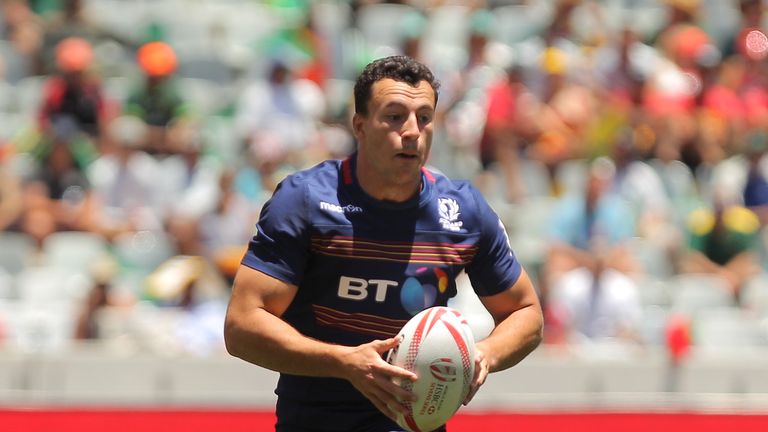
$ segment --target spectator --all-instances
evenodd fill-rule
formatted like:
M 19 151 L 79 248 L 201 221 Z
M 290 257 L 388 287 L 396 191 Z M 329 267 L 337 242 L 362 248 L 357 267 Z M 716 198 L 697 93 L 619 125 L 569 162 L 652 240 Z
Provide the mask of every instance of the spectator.
M 726 40 L 722 49 L 725 58 L 735 54 L 746 54 L 744 43 L 747 35 L 752 31 L 763 27 L 763 18 L 766 8 L 764 0 L 738 0 L 740 20 L 738 27 L 734 33 Z
M 92 266 L 91 272 L 92 285 L 79 309 L 75 322 L 75 339 L 84 340 L 92 340 L 101 338 L 98 320 L 98 315 L 100 310 L 107 306 L 119 304 L 113 293 L 110 292 L 112 287 L 113 281 L 117 273 L 117 265 L 112 259 L 105 257 L 101 257 L 96 260 Z
M 518 65 L 512 65 L 507 68 L 505 76 L 488 89 L 485 127 L 480 140 L 480 159 L 482 171 L 477 180 L 480 189 L 487 193 L 491 170 L 499 168 L 503 176 L 505 198 L 512 202 L 519 201 L 525 194 L 520 176 L 520 159 L 523 155 L 526 142 L 540 133 L 537 119 L 533 117 L 531 107 L 537 104 L 532 94 L 522 81 L 522 68 Z
M 765 132 L 758 131 L 754 131 L 746 136 L 747 146 L 746 151 L 746 155 L 748 159 L 748 171 L 747 178 L 743 193 L 744 205 L 757 214 L 760 220 L 761 226 L 766 226 L 768 223 L 768 179 L 764 165 L 766 152 L 768 149 L 768 137 Z
M 38 71 L 35 67 L 43 41 L 43 22 L 29 7 L 27 0 L 5 0 L 0 5 L 0 39 L 8 41 L 16 54 L 10 58 L 5 58 L 6 68 L 6 75 L 11 82 Z M 7 64 L 13 61 L 17 64 Z
M 14 174 L 2 153 L 2 147 L 0 147 L 0 231 L 4 231 L 15 223 L 16 223 L 21 214 L 23 201 L 22 196 L 22 191 L 20 179 Z
M 731 294 L 738 300 L 741 289 L 746 281 L 761 271 L 756 247 L 760 225 L 757 215 L 745 207 L 729 203 L 717 194 L 713 199 L 711 207 L 700 207 L 689 214 L 686 229 L 687 238 L 680 255 L 678 270 L 683 273 L 705 273 L 720 277 L 726 282 Z
M 220 166 L 213 159 L 205 156 L 204 142 L 198 125 L 188 122 L 171 128 L 172 133 L 168 137 L 168 148 L 175 152 L 160 161 L 157 191 L 161 197 L 161 214 L 169 232 L 177 241 L 177 246 L 181 254 L 194 255 L 201 255 L 203 250 L 198 233 L 200 217 L 215 210 L 219 197 Z
M 100 208 L 101 219 L 99 223 L 100 232 L 106 237 L 111 239 L 125 232 L 148 229 L 157 230 L 162 228 L 160 209 L 158 203 L 156 179 L 158 175 L 158 161 L 142 150 L 146 136 L 147 126 L 139 118 L 132 116 L 121 116 L 108 123 L 104 139 L 104 152 L 88 169 L 87 173 Z
M 77 128 L 72 119 L 64 118 L 53 123 L 50 137 L 43 140 L 37 150 L 39 160 L 30 178 L 24 182 L 24 207 L 19 229 L 29 234 L 41 245 L 47 236 L 56 231 L 63 230 L 95 230 L 98 218 L 90 184 L 83 169 L 90 163 L 92 155 L 86 151 L 89 147 L 89 142 Z
M 273 60 L 267 80 L 254 83 L 247 88 L 238 100 L 235 120 L 239 135 L 250 149 L 257 155 L 258 169 L 267 190 L 271 191 L 279 180 L 281 168 L 295 169 L 305 164 L 304 153 L 307 147 L 317 140 L 317 122 L 324 115 L 325 101 L 321 88 L 310 80 L 294 78 L 291 66 L 281 60 Z
M 38 74 L 47 74 L 54 71 L 55 47 L 63 40 L 74 37 L 85 40 L 92 44 L 98 44 L 104 41 L 112 40 L 129 47 L 130 42 L 117 35 L 98 21 L 98 17 L 89 17 L 83 0 L 61 0 L 56 3 L 60 3 L 60 8 L 47 14 L 44 23 L 44 35 Z
M 201 216 L 199 226 L 199 233 L 202 249 L 201 254 L 214 264 L 221 274 L 232 282 L 236 271 L 245 250 L 243 246 L 253 234 L 251 229 L 258 217 L 258 208 L 251 204 L 247 198 L 237 192 L 234 186 L 235 174 L 234 170 L 225 170 L 219 179 L 219 198 L 215 208 Z
M 553 238 L 544 269 L 545 303 L 550 324 L 551 335 L 560 335 L 567 341 L 573 342 L 611 338 L 636 340 L 641 311 L 638 287 L 629 275 L 636 271 L 637 266 L 627 247 L 627 242 L 635 233 L 634 215 L 619 195 L 610 188 L 615 168 L 608 159 L 597 159 L 590 168 L 586 194 L 581 196 L 575 194 L 564 197 L 560 206 L 556 211 L 553 226 Z
M 486 95 L 489 87 L 503 72 L 500 68 L 491 66 L 492 62 L 497 59 L 490 55 L 490 47 L 493 43 L 491 36 L 493 16 L 488 10 L 480 10 L 472 13 L 469 19 L 469 33 L 466 43 L 466 60 L 458 65 L 447 65 L 436 68 L 448 68 L 443 80 L 444 86 L 441 92 L 441 102 L 436 115 L 446 120 L 442 126 L 448 141 L 452 144 L 451 159 L 446 160 L 444 164 L 455 164 L 456 171 L 468 177 L 473 177 L 481 166 L 478 157 L 478 149 L 485 119 Z M 433 160 L 444 157 L 438 153 L 432 156 Z M 440 63 L 440 59 L 434 59 L 431 63 Z
M 56 63 L 59 73 L 48 79 L 44 88 L 42 97 L 43 101 L 38 116 L 40 127 L 44 135 L 50 134 L 52 125 L 60 120 L 72 123 L 78 130 L 86 133 L 94 138 L 99 136 L 101 125 L 106 115 L 105 104 L 102 94 L 101 83 L 89 69 L 92 65 L 94 57 L 93 50 L 89 42 L 81 38 L 67 38 L 59 43 L 56 48 Z
M 133 93 L 128 96 L 124 109 L 124 113 L 137 116 L 148 125 L 146 143 L 145 147 L 150 153 L 165 154 L 172 152 L 167 141 L 167 129 L 172 125 L 181 125 L 190 113 L 190 107 L 183 99 L 174 80 L 174 74 L 177 68 L 177 58 L 174 50 L 168 44 L 158 41 L 143 44 L 137 52 L 137 61 L 143 73 L 143 82 Z

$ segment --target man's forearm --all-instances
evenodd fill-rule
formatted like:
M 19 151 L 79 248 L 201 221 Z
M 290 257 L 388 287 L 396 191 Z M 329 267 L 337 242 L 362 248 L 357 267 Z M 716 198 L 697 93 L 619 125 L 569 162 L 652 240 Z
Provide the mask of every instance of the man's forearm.
M 521 361 L 537 347 L 542 339 L 543 318 L 538 307 L 532 305 L 516 311 L 499 324 L 495 328 L 487 338 L 477 343 L 478 348 L 483 352 L 489 364 L 489 372 L 496 372 L 512 367 Z
M 325 377 L 341 377 L 340 358 L 345 347 L 326 343 L 306 337 L 280 318 L 263 309 L 258 309 L 248 313 L 246 318 L 228 316 L 224 331 L 226 347 L 230 354 L 249 362 L 278 372 L 297 375 Z

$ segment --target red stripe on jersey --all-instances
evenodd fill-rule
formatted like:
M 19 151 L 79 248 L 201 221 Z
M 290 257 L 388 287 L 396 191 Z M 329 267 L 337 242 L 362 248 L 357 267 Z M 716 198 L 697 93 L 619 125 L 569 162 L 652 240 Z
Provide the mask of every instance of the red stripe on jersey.
M 345 185 L 351 185 L 353 181 L 352 173 L 351 168 L 351 156 L 350 156 L 342 162 L 342 171 L 343 181 Z
M 435 183 L 435 178 L 431 172 L 424 167 L 422 167 L 421 170 L 423 174 L 427 179 L 430 183 Z

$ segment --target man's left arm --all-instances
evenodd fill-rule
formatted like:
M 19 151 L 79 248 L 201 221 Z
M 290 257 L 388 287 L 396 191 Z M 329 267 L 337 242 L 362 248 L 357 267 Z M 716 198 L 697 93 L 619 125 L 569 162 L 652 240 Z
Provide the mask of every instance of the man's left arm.
M 532 283 L 526 272 L 522 270 L 516 282 L 509 288 L 497 294 L 479 297 L 482 303 L 494 319 L 495 326 L 489 336 L 476 344 L 475 377 L 472 387 L 464 402 L 465 406 L 472 399 L 487 377 L 488 373 L 501 371 L 516 365 L 535 349 L 541 341 L 543 336 L 543 316 L 538 296 Z

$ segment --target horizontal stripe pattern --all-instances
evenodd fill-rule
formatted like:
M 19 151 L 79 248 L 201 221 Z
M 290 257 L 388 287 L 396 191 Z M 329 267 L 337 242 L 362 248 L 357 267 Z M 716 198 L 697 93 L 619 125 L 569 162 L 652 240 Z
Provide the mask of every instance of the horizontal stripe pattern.
M 313 236 L 311 242 L 311 251 L 321 255 L 357 259 L 412 263 L 460 265 L 469 264 L 477 252 L 478 247 L 474 245 L 432 242 L 391 242 L 357 238 L 345 236 Z
M 396 336 L 400 330 L 407 322 L 407 320 L 401 320 L 389 319 L 374 315 L 361 313 L 348 313 L 323 306 L 313 304 L 313 308 L 316 320 L 319 324 L 357 333 L 361 333 L 384 339 Z

